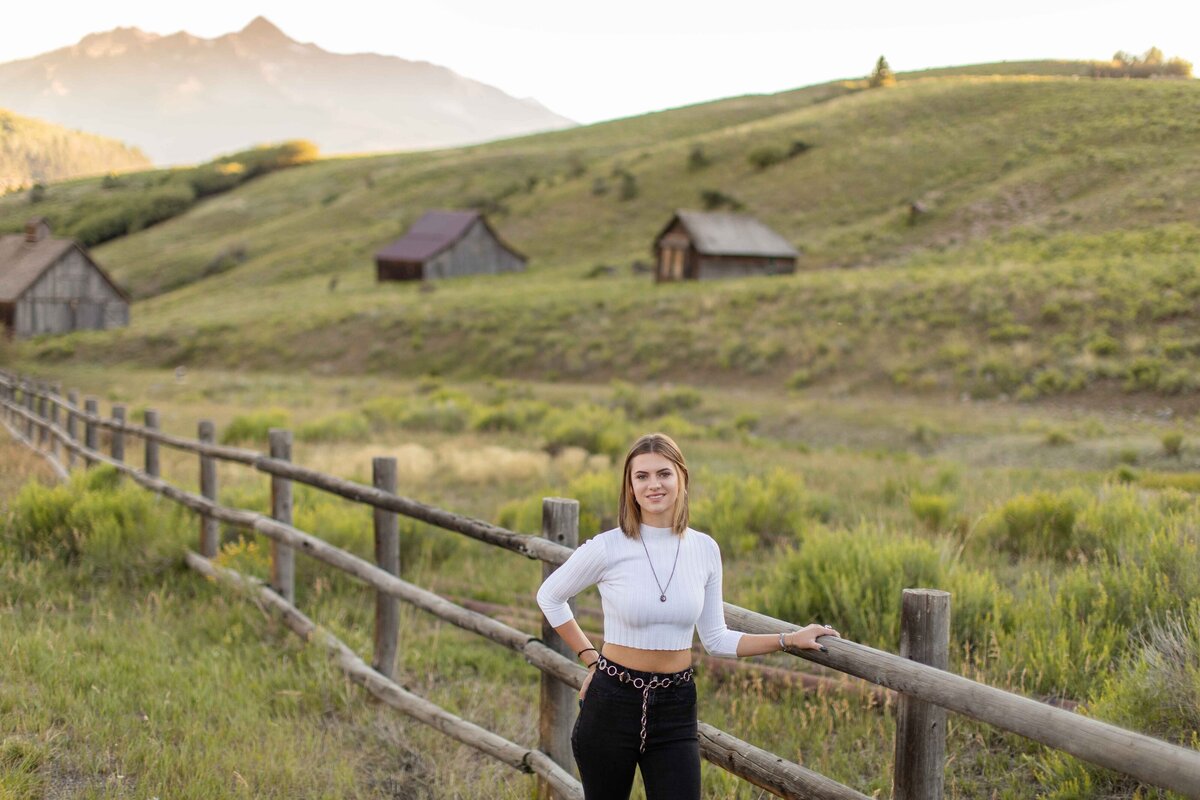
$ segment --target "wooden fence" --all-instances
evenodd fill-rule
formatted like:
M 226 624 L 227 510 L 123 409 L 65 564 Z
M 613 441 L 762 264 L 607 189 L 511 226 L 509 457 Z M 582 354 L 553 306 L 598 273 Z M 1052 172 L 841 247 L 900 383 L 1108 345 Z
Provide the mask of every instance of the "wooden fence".
M 564 563 L 578 540 L 578 505 L 573 500 L 544 499 L 542 536 L 528 536 L 397 495 L 394 459 L 375 458 L 372 487 L 292 464 L 290 433 L 273 429 L 268 454 L 216 444 L 213 423 L 200 421 L 196 440 L 162 433 L 158 413 L 147 409 L 142 426 L 128 421 L 123 405 L 113 405 L 111 418 L 101 418 L 95 398 L 85 398 L 82 409 L 76 394 L 0 371 L 0 419 L 14 436 L 45 455 L 62 477 L 76 463 L 109 465 L 139 484 L 198 513 L 199 553 L 187 553 L 187 563 L 198 572 L 254 593 L 295 632 L 328 648 L 348 675 L 389 705 L 519 770 L 537 775 L 542 796 L 582 799 L 570 751 L 569 735 L 576 711 L 574 696 L 586 673 L 550 628 L 543 626 L 540 639 L 400 579 L 396 515 L 401 515 L 542 561 L 547 572 Z M 826 651 L 795 651 L 790 654 L 899 692 L 892 796 L 897 800 L 933 800 L 942 797 L 947 709 L 1154 785 L 1200 799 L 1200 753 L 948 673 L 950 596 L 945 592 L 917 589 L 904 591 L 899 656 L 846 640 L 825 638 Z M 542 672 L 538 749 L 526 748 L 462 719 L 401 688 L 393 681 L 399 601 L 407 602 L 457 626 L 516 651 Z M 371 665 L 300 612 L 294 604 L 294 555 L 297 550 L 361 580 L 377 591 L 374 655 Z M 779 797 L 830 800 L 865 797 L 862 793 L 700 722 L 701 753 L 707 760 Z M 292 482 L 305 484 L 373 508 L 376 544 L 374 564 L 291 525 Z M 255 532 L 271 539 L 271 577 L 269 585 L 216 565 L 219 523 Z M 245 465 L 271 477 L 272 516 L 219 505 L 215 465 L 218 460 Z M 200 494 L 189 493 L 160 479 L 160 444 L 198 455 Z M 800 626 L 727 603 L 724 614 L 731 629 L 755 633 L 791 632 Z M 144 469 L 125 464 L 125 436 L 138 436 L 144 443 Z M 109 454 L 97 449 L 99 429 L 110 431 Z

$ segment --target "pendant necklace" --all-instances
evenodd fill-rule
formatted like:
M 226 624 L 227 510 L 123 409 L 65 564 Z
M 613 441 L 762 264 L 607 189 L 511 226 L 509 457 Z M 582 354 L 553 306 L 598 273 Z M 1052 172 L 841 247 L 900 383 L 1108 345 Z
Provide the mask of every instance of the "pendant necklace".
M 654 579 L 660 590 L 660 602 L 665 603 L 667 599 L 666 592 L 672 582 L 676 568 L 682 540 L 682 536 L 678 536 L 677 548 L 671 572 L 665 588 L 659 581 L 651 558 L 643 536 L 639 535 L 639 539 L 643 545 Z

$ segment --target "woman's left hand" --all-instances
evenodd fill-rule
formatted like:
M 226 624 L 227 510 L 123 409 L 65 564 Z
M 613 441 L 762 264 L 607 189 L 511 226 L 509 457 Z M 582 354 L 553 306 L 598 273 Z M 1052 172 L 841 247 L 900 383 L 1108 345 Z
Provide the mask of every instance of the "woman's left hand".
M 805 649 L 811 649 L 824 651 L 827 649 L 817 641 L 818 637 L 825 636 L 833 636 L 841 639 L 841 634 L 831 626 L 819 624 L 810 624 L 799 630 L 784 634 L 784 640 L 788 648 Z

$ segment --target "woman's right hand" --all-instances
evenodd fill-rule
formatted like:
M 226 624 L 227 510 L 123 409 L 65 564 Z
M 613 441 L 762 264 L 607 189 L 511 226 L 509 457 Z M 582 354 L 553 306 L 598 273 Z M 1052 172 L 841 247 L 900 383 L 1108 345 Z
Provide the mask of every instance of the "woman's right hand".
M 588 668 L 588 673 L 579 691 L 579 697 L 580 701 L 583 701 L 596 671 L 595 665 L 593 665 Z

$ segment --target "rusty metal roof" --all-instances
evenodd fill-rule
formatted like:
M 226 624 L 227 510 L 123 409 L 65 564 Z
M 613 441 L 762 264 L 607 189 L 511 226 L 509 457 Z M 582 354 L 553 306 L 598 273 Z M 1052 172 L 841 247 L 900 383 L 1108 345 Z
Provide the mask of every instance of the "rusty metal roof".
M 412 225 L 403 237 L 377 252 L 376 259 L 386 261 L 422 262 L 438 254 L 459 240 L 482 215 L 477 211 L 454 211 L 436 210 L 427 212 Z
M 798 254 L 797 249 L 779 234 L 752 216 L 722 212 L 701 212 L 678 209 L 672 219 L 655 240 L 656 246 L 664 234 L 679 220 L 689 235 L 697 252 L 708 255 L 748 256 L 783 258 L 795 258 Z

